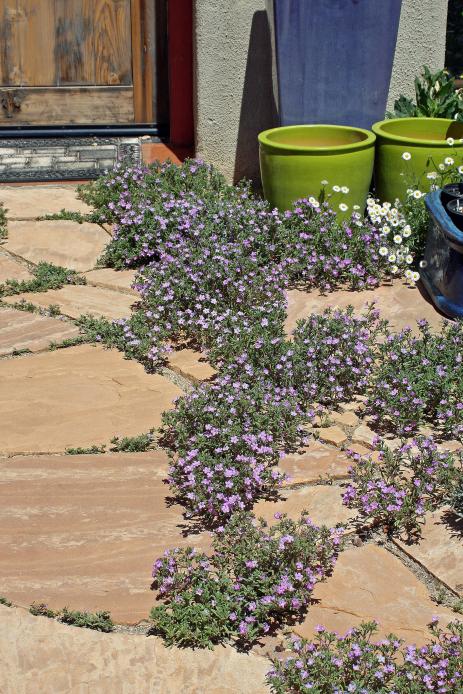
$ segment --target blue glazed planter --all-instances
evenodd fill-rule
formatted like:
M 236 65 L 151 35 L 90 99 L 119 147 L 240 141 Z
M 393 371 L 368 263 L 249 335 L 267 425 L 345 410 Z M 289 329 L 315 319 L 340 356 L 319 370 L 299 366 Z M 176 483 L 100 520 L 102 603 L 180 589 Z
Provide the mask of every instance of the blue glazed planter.
M 426 196 L 425 202 L 432 219 L 429 228 L 424 258 L 425 263 L 420 272 L 421 279 L 435 306 L 446 315 L 453 318 L 463 318 L 463 231 L 456 226 L 446 211 L 442 197 L 442 191 L 438 190 L 431 193 Z
M 280 114 L 281 125 L 294 125 L 320 123 L 346 125 L 369 129 L 373 123 L 384 118 L 401 10 L 401 0 L 274 0 L 274 14 Z

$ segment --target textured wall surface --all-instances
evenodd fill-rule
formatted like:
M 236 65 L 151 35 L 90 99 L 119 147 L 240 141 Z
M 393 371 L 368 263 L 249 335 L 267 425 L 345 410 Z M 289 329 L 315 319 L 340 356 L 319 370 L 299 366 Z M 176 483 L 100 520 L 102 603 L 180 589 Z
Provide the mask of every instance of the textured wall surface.
M 277 99 L 274 83 L 274 66 L 272 47 L 272 29 L 269 24 L 267 10 L 271 8 L 271 0 L 195 0 L 194 34 L 195 66 L 195 129 L 197 154 L 218 167 L 230 180 L 245 177 L 259 181 L 257 135 L 260 131 L 278 124 Z M 400 93 L 413 94 L 413 80 L 424 63 L 433 68 L 442 67 L 444 63 L 447 7 L 448 0 L 403 0 L 397 45 L 389 94 L 389 108 Z
M 423 65 L 427 65 L 432 69 L 438 69 L 444 67 L 448 0 L 402 0 L 402 8 L 392 75 L 389 92 L 388 109 L 392 108 L 394 100 L 402 93 L 408 96 L 414 96 L 414 80 Z

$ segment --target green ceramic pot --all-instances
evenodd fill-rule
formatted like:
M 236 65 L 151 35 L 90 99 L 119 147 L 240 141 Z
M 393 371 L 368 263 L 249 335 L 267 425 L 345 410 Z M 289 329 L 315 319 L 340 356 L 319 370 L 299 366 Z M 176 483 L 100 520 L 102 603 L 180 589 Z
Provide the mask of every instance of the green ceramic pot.
M 463 124 L 449 119 L 431 118 L 400 118 L 381 121 L 371 126 L 377 137 L 375 167 L 375 186 L 377 196 L 383 201 L 394 202 L 396 198 L 405 201 L 407 188 L 418 189 L 428 193 L 433 181 L 427 178 L 427 173 L 437 170 L 438 166 L 450 155 L 459 166 L 463 161 Z M 446 141 L 451 137 L 454 141 L 453 146 Z
M 260 166 L 264 195 L 271 205 L 283 211 L 289 209 L 297 199 L 313 196 L 318 199 L 323 188 L 330 195 L 329 202 L 340 218 L 346 218 L 350 216 L 355 205 L 363 211 L 372 178 L 374 158 L 375 135 L 367 130 L 347 126 L 325 125 L 298 125 L 270 129 L 259 134 L 260 156 Z M 333 191 L 333 186 L 349 188 L 347 193 Z

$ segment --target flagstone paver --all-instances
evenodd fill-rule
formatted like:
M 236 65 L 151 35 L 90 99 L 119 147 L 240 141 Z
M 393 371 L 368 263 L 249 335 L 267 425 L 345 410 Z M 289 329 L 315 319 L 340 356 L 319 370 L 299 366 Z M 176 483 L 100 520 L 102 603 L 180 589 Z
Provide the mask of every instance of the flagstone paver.
M 288 307 L 285 329 L 288 335 L 295 328 L 297 320 L 305 318 L 312 313 L 320 313 L 328 307 L 343 309 L 352 304 L 356 310 L 361 311 L 369 302 L 376 301 L 376 307 L 381 311 L 381 317 L 390 319 L 393 330 L 399 330 L 406 326 L 416 329 L 416 321 L 422 318 L 426 318 L 434 329 L 438 329 L 441 325 L 443 317 L 425 297 L 425 291 L 415 287 L 410 287 L 401 280 L 397 280 L 391 285 L 383 285 L 376 289 L 357 292 L 339 290 L 323 295 L 316 290 L 308 292 L 297 290 L 291 290 L 287 292 Z
M 3 283 L 7 280 L 28 280 L 32 278 L 32 275 L 24 265 L 22 265 L 10 256 L 1 254 L 0 257 L 0 283 Z
M 73 221 L 59 220 L 57 221 L 9 221 L 8 226 L 8 238 L 4 245 L 7 250 L 35 264 L 44 261 L 79 271 L 89 270 L 93 268 L 108 242 L 108 235 L 99 225 L 87 223 L 80 224 Z
M 217 647 L 214 651 L 172 648 L 165 647 L 160 638 L 123 634 L 103 634 L 86 629 L 73 628 L 42 617 L 35 617 L 22 610 L 0 606 L 0 649 L 2 664 L 0 671 L 0 691 L 5 694 L 158 694 L 269 694 L 265 684 L 265 674 L 271 668 L 268 660 L 254 654 L 239 653 L 231 647 Z
M 180 389 L 163 376 L 147 374 L 140 364 L 125 359 L 120 352 L 93 345 L 83 345 L 62 350 L 34 355 L 21 359 L 0 361 L 0 453 L 7 454 L 19 453 L 60 452 L 70 447 L 106 444 L 115 435 L 136 435 L 160 425 L 162 411 L 171 408 L 173 400 L 181 394 Z
M 0 355 L 5 355 L 20 350 L 27 350 L 35 352 L 47 349 L 51 342 L 59 342 L 65 339 L 74 337 L 79 334 L 79 329 L 71 323 L 28 312 L 11 309 L 0 309 Z
M 422 643 L 427 637 L 427 625 L 436 614 L 444 625 L 458 616 L 449 609 L 432 602 L 425 586 L 400 560 L 385 549 L 372 544 L 367 544 L 360 547 L 347 548 L 339 557 L 333 573 L 325 582 L 316 585 L 313 596 L 316 603 L 311 606 L 303 623 L 295 626 L 294 631 L 301 635 L 309 638 L 313 636 L 315 626 L 321 624 L 329 629 L 344 633 L 352 626 L 358 625 L 362 621 L 369 621 L 376 619 L 379 623 L 382 636 L 392 631 L 410 642 Z
M 196 383 L 212 378 L 217 372 L 208 362 L 206 358 L 201 354 L 191 349 L 181 349 L 183 350 L 174 351 L 168 354 L 168 362 L 171 369 L 188 379 Z
M 422 529 L 422 537 L 419 543 L 409 544 L 399 540 L 397 544 L 408 554 L 424 566 L 432 573 L 449 587 L 463 596 L 463 520 L 458 520 L 454 514 L 447 508 L 427 514 L 425 523 Z
M 0 459 L 0 594 L 7 595 L 16 605 L 29 606 L 32 601 L 45 602 L 55 609 L 66 607 L 85 610 L 109 610 L 117 622 L 135 623 L 147 618 L 156 598 L 150 589 L 152 564 L 167 548 L 184 545 L 208 548 L 210 543 L 209 534 L 181 536 L 185 526 L 180 505 L 167 505 L 168 489 L 163 481 L 167 473 L 168 463 L 166 454 L 160 450 L 136 454 L 120 453 L 97 455 L 21 457 Z
M 76 187 L 72 185 L 42 185 L 33 186 L 0 186 L 0 200 L 7 209 L 7 217 L 11 220 L 35 219 L 41 216 L 58 213 L 64 208 L 68 210 L 86 213 L 92 211 L 84 202 L 76 198 Z
M 92 270 L 84 274 L 88 284 L 126 292 L 138 296 L 137 292 L 131 288 L 137 274 L 135 270 L 115 270 L 111 268 L 99 268 L 101 269 Z
M 12 304 L 24 300 L 42 308 L 47 308 L 51 305 L 57 305 L 63 314 L 72 318 L 77 318 L 83 314 L 90 314 L 97 317 L 105 316 L 109 319 L 115 319 L 130 316 L 132 306 L 136 298 L 130 294 L 118 292 L 107 288 L 84 285 L 66 285 L 60 289 L 41 292 L 25 293 L 4 298 L 5 303 Z
M 282 498 L 276 501 L 260 501 L 255 505 L 253 510 L 257 517 L 261 516 L 268 522 L 272 522 L 275 513 L 285 513 L 294 520 L 298 519 L 303 511 L 307 511 L 313 522 L 317 524 L 324 524 L 331 527 L 339 523 L 345 523 L 356 515 L 342 504 L 340 486 L 317 485 L 312 487 L 307 487 L 291 490 L 284 490 L 281 494 Z
M 311 441 L 309 445 L 300 452 L 288 454 L 280 461 L 279 466 L 290 478 L 287 484 L 294 484 L 315 482 L 328 477 L 335 479 L 345 478 L 348 474 L 348 468 L 352 465 L 352 461 L 341 451 L 317 441 Z

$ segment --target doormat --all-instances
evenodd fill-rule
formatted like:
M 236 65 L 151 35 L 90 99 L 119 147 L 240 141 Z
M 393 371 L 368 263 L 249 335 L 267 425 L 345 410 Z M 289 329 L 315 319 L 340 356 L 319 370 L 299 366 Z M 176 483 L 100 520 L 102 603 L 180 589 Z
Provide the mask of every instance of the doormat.
M 94 179 L 113 167 L 118 160 L 125 160 L 134 165 L 141 163 L 141 145 L 140 138 L 128 137 L 118 137 L 108 138 L 98 137 L 80 138 L 64 137 L 62 138 L 48 138 L 0 139 L 0 182 L 56 181 L 65 180 Z

